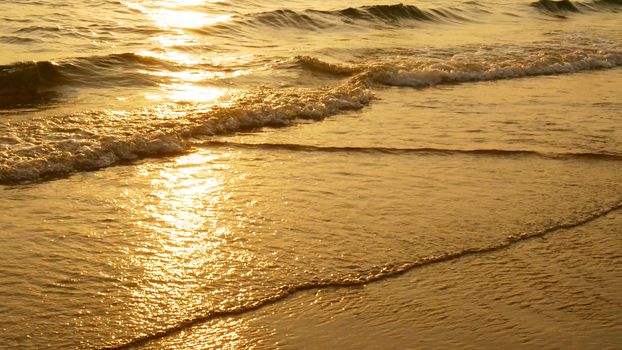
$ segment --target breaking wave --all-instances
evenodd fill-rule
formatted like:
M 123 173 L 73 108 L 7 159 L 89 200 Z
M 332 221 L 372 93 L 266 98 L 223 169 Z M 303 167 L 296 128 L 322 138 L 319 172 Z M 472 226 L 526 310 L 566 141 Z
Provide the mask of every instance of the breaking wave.
M 405 86 L 419 88 L 441 84 L 472 82 L 577 72 L 622 66 L 622 51 L 617 43 L 602 41 L 582 41 L 576 38 L 573 45 L 561 45 L 557 42 L 526 46 L 458 48 L 452 51 L 385 55 L 381 52 L 358 63 L 330 63 L 314 57 L 301 56 L 288 63 L 286 68 L 303 69 L 335 76 L 340 81 L 337 85 L 320 88 L 302 88 L 274 89 L 264 87 L 245 93 L 231 101 L 228 107 L 217 106 L 205 111 L 194 105 L 174 105 L 130 112 L 102 112 L 16 121 L 0 122 L 0 183 L 6 184 L 39 181 L 82 171 L 86 171 L 147 157 L 155 157 L 181 153 L 191 149 L 193 139 L 197 137 L 228 134 L 268 126 L 287 126 L 297 119 L 318 119 L 365 107 L 373 98 L 372 86 L 381 85 Z M 83 61 L 79 67 L 69 63 L 59 65 L 40 63 L 10 65 L 3 78 L 16 82 L 9 92 L 35 89 L 63 83 L 67 79 L 75 81 L 94 79 L 83 74 L 86 65 Z M 124 54 L 88 59 L 89 69 L 116 69 L 116 64 L 152 67 L 167 64 L 156 59 L 132 54 Z M 582 157 L 615 158 L 619 155 L 574 155 Z M 495 150 L 470 150 L 474 154 Z M 121 77 L 111 80 L 115 87 Z M 435 152 L 423 149 L 416 152 Z
M 139 111 L 132 114 L 90 113 L 39 120 L 13 121 L 0 122 L 0 184 L 11 184 L 38 181 L 66 175 L 79 171 L 88 171 L 147 157 L 158 157 L 186 152 L 191 146 L 190 140 L 195 137 L 226 134 L 269 126 L 285 126 L 297 119 L 320 119 L 349 110 L 357 110 L 368 104 L 373 97 L 371 90 L 359 81 L 351 79 L 338 86 L 315 89 L 262 89 L 241 95 L 227 107 L 215 107 L 207 111 L 185 110 L 168 111 L 170 115 L 183 113 L 183 117 L 172 119 L 166 115 L 166 111 L 158 110 Z
M 622 49 L 610 44 L 600 45 L 595 44 L 591 46 L 573 47 L 548 46 L 528 48 L 522 47 L 482 47 L 442 57 L 418 55 L 400 55 L 368 59 L 362 62 L 348 64 L 327 62 L 315 57 L 305 56 L 297 56 L 294 60 L 301 68 L 318 73 L 340 76 L 355 76 L 359 79 L 382 85 L 395 86 L 406 86 L 419 88 L 445 84 L 497 80 L 515 78 L 569 73 L 618 67 L 622 65 Z

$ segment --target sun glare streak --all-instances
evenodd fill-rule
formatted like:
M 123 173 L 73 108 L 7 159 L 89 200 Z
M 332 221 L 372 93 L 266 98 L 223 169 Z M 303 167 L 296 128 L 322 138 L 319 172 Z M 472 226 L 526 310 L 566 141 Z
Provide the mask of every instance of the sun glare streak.
M 209 15 L 197 12 L 187 11 L 180 11 L 174 10 L 160 9 L 151 13 L 150 16 L 155 20 L 157 25 L 162 28 L 200 28 L 227 21 L 231 18 L 231 15 Z
M 219 282 L 238 272 L 231 266 L 240 266 L 255 256 L 244 249 L 232 249 L 231 245 L 238 241 L 237 234 L 230 219 L 231 211 L 225 204 L 230 196 L 226 186 L 232 180 L 221 170 L 230 169 L 227 161 L 230 155 L 225 153 L 198 152 L 176 158 L 164 166 L 160 164 L 144 164 L 136 175 L 144 179 L 144 187 L 129 190 L 126 194 L 132 204 L 131 210 L 141 219 L 137 223 L 136 232 L 145 232 L 140 249 L 127 257 L 132 262 L 127 265 L 140 267 L 142 278 L 140 284 L 130 290 L 134 301 L 128 305 L 137 322 L 145 318 L 157 319 L 163 315 L 177 315 L 180 319 L 191 318 L 197 309 L 207 310 L 225 306 L 230 299 L 217 299 Z M 216 344 L 223 344 L 239 337 L 234 331 L 238 328 L 219 327 L 219 335 L 201 335 L 200 342 L 212 341 Z
M 165 1 L 167 0 L 157 1 L 153 2 L 153 5 L 162 7 L 173 8 L 193 6 L 198 6 L 203 5 L 207 3 L 221 3 L 226 0 L 173 0 Z
M 213 101 L 221 97 L 227 93 L 227 90 L 221 88 L 209 87 L 203 87 L 185 84 L 177 84 L 175 85 L 171 85 L 171 89 L 168 96 L 170 100 L 177 102 L 181 101 L 202 102 L 206 102 Z
M 201 60 L 197 57 L 189 54 L 176 51 L 160 52 L 149 51 L 145 50 L 146 51 L 140 51 L 135 54 L 142 56 L 156 58 L 158 59 L 185 65 L 193 65 L 200 64 Z
M 146 98 L 147 98 L 153 101 L 162 101 L 166 100 L 176 102 L 192 102 L 196 103 L 217 102 L 218 99 L 229 93 L 228 89 L 213 87 L 198 86 L 189 84 L 171 84 L 169 85 L 163 85 L 163 89 L 162 93 L 154 93 L 146 94 Z
M 189 47 L 194 46 L 199 44 L 194 37 L 183 33 L 184 32 L 180 30 L 176 30 L 174 34 L 161 35 L 153 38 L 153 39 L 159 46 L 168 47 L 176 46 L 181 47 Z
M 157 6 L 163 7 L 174 8 L 186 6 L 195 6 L 202 5 L 207 1 L 205 0 L 174 0 L 170 1 L 158 1 L 154 2 L 154 5 Z
M 169 78 L 176 82 L 182 83 L 195 82 L 199 82 L 209 80 L 215 80 L 231 78 L 240 76 L 250 74 L 250 71 L 244 70 L 237 70 L 232 72 L 210 71 L 183 71 L 179 72 L 163 71 L 157 71 L 153 72 L 149 71 L 139 71 L 140 73 L 145 74 L 162 77 Z
M 196 68 L 205 64 L 217 65 L 237 59 L 232 57 L 220 58 L 211 57 L 209 61 L 192 50 L 185 49 L 200 45 L 209 45 L 184 30 L 209 26 L 229 20 L 233 16 L 228 14 L 217 14 L 192 11 L 192 7 L 220 1 L 206 0 L 161 0 L 137 3 L 128 1 L 123 2 L 127 7 L 145 14 L 161 29 L 165 29 L 167 33 L 151 38 L 157 45 L 158 49 L 149 49 L 136 52 L 137 55 L 154 58 L 173 63 L 174 67 L 193 66 L 192 70 L 177 71 L 173 69 L 166 71 L 154 71 L 144 70 L 139 73 L 171 79 L 169 84 L 162 84 L 159 92 L 149 92 L 145 94 L 146 98 L 153 101 L 191 102 L 203 103 L 216 100 L 224 95 L 227 91 L 219 88 L 193 85 L 199 82 L 224 79 L 250 73 L 241 69 L 231 71 L 217 71 L 208 69 L 204 71 Z
M 138 11 L 143 13 L 147 13 L 148 11 L 145 7 L 139 4 L 133 2 L 125 1 L 127 2 L 122 2 L 122 4 L 133 10 Z
M 206 243 L 212 248 L 222 244 L 221 240 L 230 234 L 229 228 L 222 225 L 219 218 L 218 203 L 225 199 L 226 195 L 223 191 L 224 180 L 218 170 L 222 169 L 222 165 L 216 164 L 222 155 L 193 153 L 176 159 L 174 166 L 154 172 L 147 169 L 142 175 L 152 177 L 150 194 L 144 203 L 135 203 L 145 217 L 140 225 L 157 235 L 157 242 L 163 246 L 167 252 L 192 253 L 197 249 L 204 248 Z M 202 243 L 197 247 L 197 239 Z
M 158 1 L 146 6 L 132 2 L 123 2 L 124 5 L 133 10 L 141 12 L 148 15 L 155 23 L 159 27 L 163 29 L 182 28 L 188 29 L 205 27 L 227 21 L 233 16 L 229 14 L 211 14 L 186 10 L 178 10 L 182 7 L 203 5 L 206 1 L 196 0 L 178 0 L 176 1 Z

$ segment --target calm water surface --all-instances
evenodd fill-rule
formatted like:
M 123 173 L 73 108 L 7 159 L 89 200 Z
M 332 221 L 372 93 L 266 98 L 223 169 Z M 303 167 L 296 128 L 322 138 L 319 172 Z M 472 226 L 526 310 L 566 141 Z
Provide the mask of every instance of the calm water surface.
M 37 1 L 15 0 L 0 4 L 0 349 L 315 349 L 446 348 L 615 349 L 622 347 L 622 123 L 619 89 L 622 84 L 622 4 L 619 0 L 569 1 L 433 0 L 398 3 L 372 1 L 287 1 L 151 0 Z

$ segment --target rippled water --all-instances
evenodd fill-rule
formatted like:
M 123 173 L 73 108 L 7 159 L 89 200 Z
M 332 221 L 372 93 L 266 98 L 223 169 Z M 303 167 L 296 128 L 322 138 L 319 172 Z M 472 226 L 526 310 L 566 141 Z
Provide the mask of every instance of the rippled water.
M 0 349 L 210 348 L 618 348 L 622 346 L 622 289 L 620 210 L 622 206 L 622 139 L 619 91 L 622 81 L 621 1 L 420 1 L 401 4 L 362 0 L 352 2 L 173 0 L 62 2 L 44 0 L 0 2 L 0 268 Z

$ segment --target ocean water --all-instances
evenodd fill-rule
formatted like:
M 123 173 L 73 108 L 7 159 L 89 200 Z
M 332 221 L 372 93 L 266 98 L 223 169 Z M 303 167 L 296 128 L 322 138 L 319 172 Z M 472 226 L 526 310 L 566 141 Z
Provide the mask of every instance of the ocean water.
M 402 2 L 358 1 L 150 0 L 14 0 L 0 2 L 0 349 L 493 349 L 620 349 L 622 344 L 622 4 L 619 0 L 567 1 L 435 0 Z

